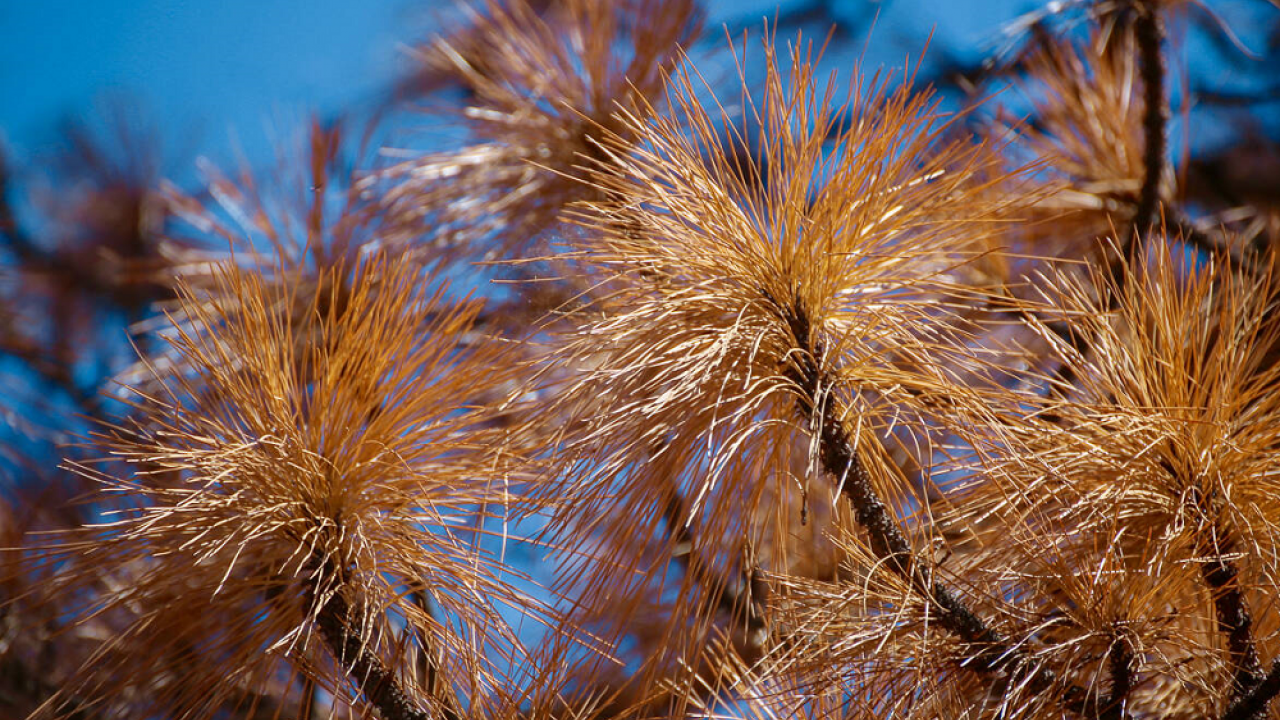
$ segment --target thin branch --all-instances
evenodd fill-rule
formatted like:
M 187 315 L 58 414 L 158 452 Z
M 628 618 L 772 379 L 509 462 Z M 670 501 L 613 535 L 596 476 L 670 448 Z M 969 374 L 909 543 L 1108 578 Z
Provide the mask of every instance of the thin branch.
M 1267 674 L 1249 694 L 1233 704 L 1223 716 L 1221 720 L 1252 720 L 1265 716 L 1270 702 L 1280 693 L 1280 660 L 1274 662 L 1270 670 Z
M 1105 706 L 1099 716 L 1100 720 L 1122 720 L 1128 716 L 1124 711 L 1125 701 L 1132 689 L 1135 670 L 1135 657 L 1129 642 L 1120 632 L 1114 638 L 1108 654 L 1108 668 L 1111 678 L 1111 690 Z
M 1233 563 L 1219 556 L 1202 565 L 1202 574 L 1213 595 L 1219 629 L 1227 639 L 1227 647 L 1233 671 L 1233 701 L 1238 701 L 1249 694 L 1262 679 L 1262 668 L 1257 653 L 1252 633 L 1252 619 L 1238 580 L 1238 570 Z
M 93 292 L 98 283 L 89 269 L 60 256 L 54 251 L 43 247 L 19 225 L 10 200 L 11 173 L 5 158 L 0 152 L 0 240 L 11 250 L 18 261 L 18 270 L 22 271 L 47 274 L 65 279 L 70 287 L 82 291 Z M 29 343 L 19 336 L 0 341 L 0 353 L 11 355 L 20 360 L 49 384 L 66 395 L 81 413 L 89 417 L 102 419 L 98 383 L 86 388 L 76 382 L 69 368 L 51 357 L 54 353 Z
M 20 260 L 27 261 L 41 255 L 40 250 L 28 235 L 19 227 L 9 199 L 9 195 L 11 188 L 11 173 L 7 159 L 0 152 L 0 234 L 12 248 Z
M 324 705 L 323 700 L 323 690 L 319 684 L 309 679 L 305 683 L 303 689 L 304 702 L 299 716 L 308 720 L 321 720 Z
M 1166 207 L 1165 222 L 1178 231 L 1184 242 L 1225 262 L 1234 273 L 1255 276 L 1262 275 L 1267 264 L 1260 254 L 1248 248 L 1235 248 L 1201 229 L 1195 223 L 1180 207 L 1172 204 Z
M 1236 91 L 1224 89 L 1192 88 L 1189 94 L 1199 104 L 1227 107 L 1252 107 L 1280 103 L 1280 86 L 1274 86 L 1255 91 Z
M 744 567 L 736 584 L 723 577 L 711 578 L 711 582 L 718 586 L 718 592 L 714 592 L 718 608 L 736 621 L 740 618 L 745 624 L 747 648 L 753 652 L 759 651 L 759 640 L 763 635 L 766 625 L 762 609 L 768 591 L 756 567 L 748 569 Z M 673 557 L 687 577 L 697 571 L 693 534 L 685 521 L 688 517 L 687 507 L 683 497 L 674 491 L 671 500 L 664 509 L 663 518 L 669 533 L 673 550 Z
M 1232 702 L 1237 703 L 1249 695 L 1262 680 L 1262 669 L 1253 636 L 1253 621 L 1240 584 L 1238 568 L 1227 558 L 1233 550 L 1233 540 L 1214 526 L 1210 539 L 1200 550 L 1200 554 L 1211 558 L 1201 565 L 1202 576 L 1211 593 L 1215 605 L 1218 627 L 1227 640 L 1227 647 L 1233 673 Z M 1198 492 L 1194 492 L 1192 499 L 1199 505 L 1206 499 Z M 1173 468 L 1166 461 L 1164 465 L 1166 472 L 1174 473 Z
M 352 607 L 339 591 L 333 591 L 316 616 L 316 622 L 322 636 L 334 657 L 369 703 L 376 707 L 383 720 L 431 720 L 434 716 L 416 705 L 402 687 L 393 670 L 389 669 L 373 653 L 354 628 Z M 442 702 L 436 717 L 446 720 L 460 720 L 461 716 L 454 703 Z M 337 569 L 330 560 L 324 560 L 322 566 L 326 569 L 320 576 L 339 577 Z
M 963 54 L 944 47 L 931 46 L 930 52 L 934 57 L 935 70 L 916 81 L 921 86 L 931 86 L 956 89 L 969 96 L 979 95 L 979 90 L 991 81 L 1009 77 L 1035 52 L 1050 46 L 1054 38 L 1048 23 L 1051 15 L 1045 14 L 1030 19 L 1025 25 L 1026 40 L 1020 48 L 1011 46 L 971 61 L 964 58 Z M 1026 123 L 1035 124 L 1035 118 L 1028 117 Z
M 792 28 L 810 25 L 829 28 L 832 40 L 847 41 L 860 29 L 864 26 L 868 16 L 875 15 L 864 11 L 858 19 L 848 20 L 846 13 L 836 12 L 837 6 L 832 0 L 809 0 L 798 4 L 793 3 L 781 5 L 770 18 L 770 28 Z M 740 36 L 744 32 L 759 27 L 761 18 L 758 12 L 748 12 L 745 19 L 725 23 L 725 34 L 730 37 Z M 846 11 L 850 8 L 839 8 Z
M 1165 67 L 1162 48 L 1165 33 L 1159 9 L 1155 3 L 1140 1 L 1134 4 L 1135 15 L 1133 27 L 1139 55 L 1139 67 L 1144 93 L 1143 125 L 1145 140 L 1143 156 L 1144 175 L 1133 220 L 1133 227 L 1126 244 L 1126 255 L 1131 257 L 1135 247 L 1134 236 L 1145 233 L 1158 221 L 1161 185 L 1165 175 L 1167 147 L 1167 126 L 1170 112 L 1165 90 Z
M 979 651 L 964 664 L 968 669 L 990 674 L 1006 672 L 1026 677 L 1025 685 L 1033 695 L 1041 693 L 1059 681 L 1055 673 L 1032 662 L 1021 649 L 1012 645 L 968 607 L 960 597 L 933 577 L 932 569 L 916 556 L 893 515 L 875 491 L 871 477 L 856 450 L 856 442 L 833 410 L 834 398 L 823 389 L 827 384 L 819 365 L 825 351 L 820 343 L 813 343 L 808 318 L 803 310 L 792 304 L 779 307 L 803 351 L 795 355 L 785 373 L 798 389 L 797 410 L 808 421 L 819 424 L 819 455 L 824 470 L 839 481 L 843 494 L 850 500 L 858 522 L 868 533 L 873 554 L 912 586 L 937 613 L 939 625 Z M 1064 709 L 1084 716 L 1088 707 L 1086 692 L 1075 685 L 1068 687 L 1061 700 Z
M 421 651 L 418 669 L 428 693 L 446 704 L 449 711 L 461 715 L 455 698 L 447 689 L 447 678 L 440 668 L 440 660 L 434 656 L 431 648 L 425 647 Z M 420 587 L 412 591 L 411 597 L 416 605 L 427 615 L 439 621 L 433 608 L 434 599 L 426 587 Z

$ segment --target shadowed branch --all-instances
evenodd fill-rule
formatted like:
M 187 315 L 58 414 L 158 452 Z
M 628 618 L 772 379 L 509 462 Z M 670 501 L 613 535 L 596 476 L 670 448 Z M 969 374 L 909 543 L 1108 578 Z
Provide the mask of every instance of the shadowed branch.
M 460 720 L 460 715 L 455 702 L 441 701 L 437 714 L 430 713 L 417 706 L 404 689 L 392 670 L 370 651 L 370 647 L 354 628 L 358 626 L 358 616 L 340 590 L 334 590 L 316 614 L 316 623 L 327 646 L 335 659 L 369 703 L 376 707 L 384 720 Z M 323 566 L 325 570 L 320 576 L 338 578 L 341 587 L 341 575 L 331 561 L 325 560 Z

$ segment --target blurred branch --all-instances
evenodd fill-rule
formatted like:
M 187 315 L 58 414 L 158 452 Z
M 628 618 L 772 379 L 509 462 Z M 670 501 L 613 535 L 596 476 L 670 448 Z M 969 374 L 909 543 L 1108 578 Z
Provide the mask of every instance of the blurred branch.
M 1272 86 L 1256 91 L 1240 92 L 1221 89 L 1193 88 L 1189 94 L 1199 103 L 1208 105 L 1224 107 L 1250 107 L 1280 103 L 1280 86 Z
M 862 19 L 855 25 L 846 22 L 834 11 L 839 4 L 836 0 L 808 0 L 800 3 L 793 3 L 784 11 L 776 10 L 772 13 L 725 23 L 725 30 L 728 36 L 733 37 L 760 28 L 762 18 L 767 23 L 771 31 L 781 28 L 789 28 L 809 24 L 814 24 L 829 30 L 832 40 L 848 40 L 863 23 Z
M 718 608 L 736 621 L 740 618 L 745 622 L 747 642 L 752 646 L 752 650 L 757 650 L 758 639 L 765 630 L 765 622 L 762 611 L 766 593 L 757 570 L 743 568 L 737 583 L 721 577 L 711 579 L 711 591 L 716 599 Z M 672 556 L 687 576 L 695 578 L 708 574 L 703 563 L 699 562 L 695 553 L 696 542 L 691 529 L 686 522 L 689 516 L 684 498 L 677 492 L 673 491 L 671 499 L 664 511 L 663 517 L 671 538 Z
M 0 351 L 15 357 L 23 362 L 51 385 L 61 391 L 86 414 L 93 415 L 97 389 L 87 390 L 76 384 L 68 368 L 49 356 L 47 352 L 20 338 L 10 337 L 11 333 L 5 332 L 0 344 Z M 21 264 L 35 268 L 50 268 L 60 272 L 65 270 L 78 277 L 78 271 L 74 266 L 65 268 L 57 262 L 53 254 L 40 248 L 19 226 L 10 201 L 12 171 L 4 154 L 0 149 L 0 237 L 14 252 Z
M 29 261 L 41 258 L 42 254 L 39 248 L 32 240 L 19 226 L 12 208 L 10 197 L 12 178 L 12 172 L 7 158 L 0 148 L 0 234 L 14 251 L 20 260 Z
M 1266 261 L 1258 252 L 1246 247 L 1238 247 L 1200 229 L 1179 205 L 1171 203 L 1165 210 L 1165 224 L 1171 228 L 1176 229 L 1182 240 L 1203 252 L 1226 263 L 1235 273 L 1257 276 L 1266 270 Z

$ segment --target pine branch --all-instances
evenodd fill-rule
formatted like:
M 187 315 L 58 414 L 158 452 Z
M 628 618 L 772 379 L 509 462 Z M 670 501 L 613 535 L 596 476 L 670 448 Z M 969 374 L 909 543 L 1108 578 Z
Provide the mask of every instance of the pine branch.
M 1214 526 L 1212 540 L 1200 553 L 1212 557 L 1201 565 L 1202 576 L 1213 598 L 1219 631 L 1225 636 L 1233 674 L 1232 705 L 1242 702 L 1262 680 L 1262 669 L 1253 636 L 1253 621 L 1238 578 L 1239 570 L 1227 557 L 1232 552 L 1234 543 Z M 1203 495 L 1197 491 L 1193 497 L 1197 505 L 1204 501 Z M 1174 469 L 1166 463 L 1164 468 L 1172 473 Z
M 1170 227 L 1176 229 L 1183 240 L 1193 247 L 1225 263 L 1234 273 L 1258 276 L 1264 272 L 1268 262 L 1255 251 L 1248 248 L 1233 247 L 1221 239 L 1201 230 L 1182 208 L 1173 203 L 1166 207 L 1164 222 Z
M 1202 574 L 1213 595 L 1219 629 L 1227 639 L 1228 652 L 1233 670 L 1233 701 L 1240 701 L 1252 691 L 1262 680 L 1262 670 L 1252 633 L 1253 621 L 1238 580 L 1238 568 L 1220 555 L 1202 565 Z M 1217 553 L 1225 553 L 1225 548 L 1218 548 Z
M 1280 692 L 1280 661 L 1275 661 L 1267 674 L 1250 693 L 1233 704 L 1223 716 L 1221 720 L 1252 720 L 1263 717 L 1267 711 L 1269 704 Z
M 765 622 L 762 610 L 765 593 L 765 588 L 757 570 L 744 568 L 737 584 L 731 584 L 726 578 L 715 578 L 711 580 L 720 588 L 716 594 L 718 608 L 736 620 L 740 618 L 744 621 L 748 640 L 753 639 L 765 630 Z M 683 496 L 674 492 L 670 502 L 666 507 L 663 516 L 672 541 L 673 557 L 687 575 L 695 570 L 694 543 L 693 533 L 684 520 L 689 516 Z
M 19 227 L 9 199 L 9 195 L 11 188 L 11 173 L 7 159 L 0 153 L 0 234 L 11 247 L 20 260 L 25 262 L 37 257 L 41 254 L 39 249 L 30 237 Z
M 1131 261 L 1135 246 L 1134 237 L 1138 234 L 1144 234 L 1157 222 L 1162 180 L 1165 174 L 1167 147 L 1167 125 L 1170 113 L 1165 90 L 1165 67 L 1162 49 L 1164 34 L 1163 22 L 1158 9 L 1153 2 L 1135 2 L 1134 31 L 1138 49 L 1140 73 L 1142 79 L 1144 95 L 1143 125 L 1145 140 L 1143 155 L 1144 175 L 1140 189 L 1131 232 L 1126 243 L 1126 254 Z
M 1034 664 L 1021 649 L 1012 645 L 968 607 L 960 597 L 933 577 L 932 569 L 916 556 L 893 515 L 875 491 L 871 477 L 857 452 L 855 439 L 850 437 L 834 409 L 833 395 L 823 390 L 828 384 L 820 367 L 824 349 L 821 344 L 811 342 L 811 325 L 806 313 L 794 303 L 784 307 L 776 302 L 802 351 L 795 354 L 784 375 L 798 388 L 797 411 L 810 423 L 819 425 L 819 455 L 824 470 L 836 479 L 844 496 L 850 500 L 857 520 L 869 535 L 873 554 L 903 579 L 937 611 L 939 624 L 979 652 L 966 660 L 966 668 L 986 674 L 1009 672 L 1026 678 L 1025 685 L 1033 695 L 1042 693 L 1060 680 L 1053 671 Z M 1077 715 L 1085 715 L 1088 707 L 1086 691 L 1071 685 L 1060 699 L 1064 708 Z
M 461 716 L 454 702 L 442 701 L 437 715 L 429 713 L 416 705 L 406 692 L 392 670 L 388 668 L 371 652 L 368 645 L 355 629 L 357 614 L 339 590 L 334 590 L 316 615 L 316 623 L 331 653 L 369 703 L 377 708 L 383 720 L 460 720 Z M 337 578 L 339 586 L 343 585 L 341 574 L 331 560 L 321 560 L 324 571 L 316 576 Z
M 1100 720 L 1122 720 L 1128 716 L 1124 709 L 1124 701 L 1132 690 L 1135 668 L 1135 659 L 1133 651 L 1127 639 L 1118 633 L 1113 641 L 1108 654 L 1108 668 L 1111 678 L 1111 690 L 1105 706 L 1099 714 Z
M 32 270 L 47 270 L 54 273 L 64 273 L 71 282 L 81 286 L 85 281 L 83 272 L 76 267 L 57 263 L 53 255 L 42 250 L 16 222 L 7 198 L 8 177 L 0 157 L 0 237 L 12 250 L 19 261 L 19 267 Z M 77 384 L 68 368 L 49 357 L 47 350 L 16 340 L 2 344 L 0 351 L 21 361 L 49 384 L 64 394 L 87 416 L 101 417 L 96 407 L 97 388 L 86 389 Z
M 429 694 L 434 697 L 439 697 L 441 693 L 447 693 L 448 679 L 439 666 L 439 661 L 429 648 L 424 648 L 420 655 L 417 669 L 423 679 L 423 684 Z M 413 590 L 410 595 L 414 604 L 426 615 L 439 620 L 433 608 L 434 599 L 425 586 Z M 448 707 L 456 712 L 456 703 L 450 703 Z M 446 698 L 453 699 L 446 694 Z M 406 633 L 410 630 L 406 627 Z

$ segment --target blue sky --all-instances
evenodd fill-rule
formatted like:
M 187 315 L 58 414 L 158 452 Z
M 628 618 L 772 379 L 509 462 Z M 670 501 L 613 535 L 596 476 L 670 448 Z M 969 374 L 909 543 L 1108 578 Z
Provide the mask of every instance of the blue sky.
M 168 144 L 196 145 L 179 151 L 191 153 L 210 143 L 225 144 L 230 131 L 252 142 L 262 134 L 262 123 L 282 113 L 335 108 L 374 94 L 393 74 L 398 57 L 397 43 L 407 39 L 400 32 L 410 14 L 404 3 L 331 0 L 169 0 L 6 2 L 0 4 L 0 113 L 0 127 L 19 152 L 36 149 L 52 140 L 52 119 L 84 113 L 110 95 L 126 97 L 166 130 Z
M 108 96 L 125 97 L 165 129 L 167 143 L 183 156 L 227 145 L 232 134 L 251 149 L 259 146 L 267 131 L 309 111 L 331 112 L 346 105 L 372 102 L 405 63 L 404 45 L 426 36 L 436 28 L 436 17 L 451 4 L 405 0 L 48 0 L 44 2 L 3 1 L 0 9 L 0 133 L 20 157 L 54 141 L 55 119 L 89 113 Z M 943 35 L 975 50 L 1026 2 L 975 3 L 958 13 L 951 3 L 905 2 L 875 3 L 855 0 L 838 4 L 837 12 L 847 17 L 880 11 L 873 49 L 903 53 L 905 37 L 922 38 L 936 24 Z M 753 18 L 773 15 L 776 0 L 716 0 L 710 4 L 712 27 L 726 20 L 748 23 Z
M 405 45 L 423 39 L 438 29 L 438 19 L 455 5 L 449 0 L 0 0 L 0 139 L 18 166 L 35 166 L 57 141 L 57 120 L 68 117 L 98 118 L 106 97 L 124 98 L 163 131 L 167 173 L 182 181 L 197 154 L 223 160 L 238 146 L 254 161 L 269 157 L 272 143 L 296 130 L 308 112 L 328 114 L 348 107 L 370 107 L 407 63 Z M 940 58 L 944 50 L 973 56 L 987 52 L 1000 38 L 1003 24 L 1042 3 L 1032 0 L 941 2 L 927 0 L 836 0 L 833 12 L 845 19 L 878 17 L 866 53 L 870 65 L 900 65 L 909 53 L 915 57 L 928 34 L 934 33 L 932 58 Z M 708 42 L 720 42 L 724 21 L 740 27 L 759 27 L 759 19 L 796 7 L 796 0 L 709 0 Z M 1252 21 L 1277 12 L 1264 0 L 1225 0 L 1212 4 L 1254 48 L 1269 23 Z M 830 64 L 846 67 L 864 51 L 864 37 L 860 36 L 828 54 Z M 1194 39 L 1184 56 L 1195 58 L 1200 71 L 1215 51 Z M 1208 63 L 1209 75 L 1219 84 L 1231 85 L 1236 70 Z M 822 29 L 812 25 L 807 31 L 816 36 Z

